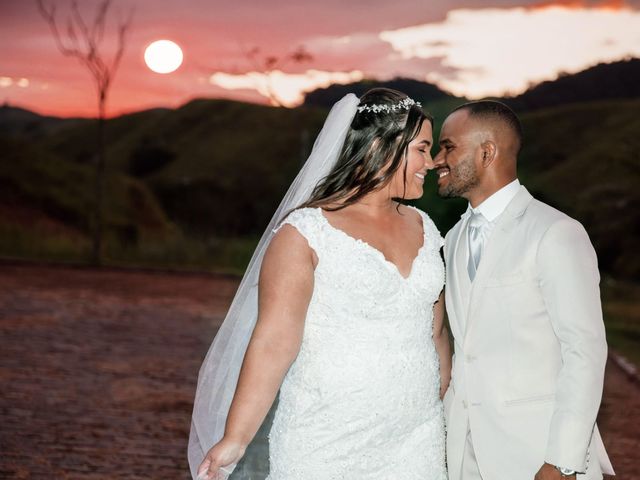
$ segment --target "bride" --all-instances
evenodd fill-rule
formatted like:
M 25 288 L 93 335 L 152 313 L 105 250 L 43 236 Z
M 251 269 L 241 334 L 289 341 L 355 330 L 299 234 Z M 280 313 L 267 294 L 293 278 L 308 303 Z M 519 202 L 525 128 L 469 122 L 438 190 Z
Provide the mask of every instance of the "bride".
M 193 478 L 227 478 L 262 423 L 279 390 L 279 402 L 269 437 L 270 463 L 269 480 L 390 479 L 445 480 L 444 425 L 441 398 L 450 378 L 450 351 L 444 323 L 442 238 L 427 214 L 395 201 L 422 197 L 424 177 L 431 168 L 432 121 L 410 97 L 391 89 L 372 89 L 359 99 L 350 93 L 333 107 L 306 163 L 286 195 L 256 251 L 225 320 L 200 370 L 189 448 L 189 457 Z

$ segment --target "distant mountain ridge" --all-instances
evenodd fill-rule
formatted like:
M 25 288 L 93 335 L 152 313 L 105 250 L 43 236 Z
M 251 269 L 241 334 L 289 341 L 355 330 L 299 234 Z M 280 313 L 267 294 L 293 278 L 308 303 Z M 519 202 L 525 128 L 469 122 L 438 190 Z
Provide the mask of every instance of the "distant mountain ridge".
M 599 64 L 577 73 L 561 75 L 557 79 L 546 81 L 533 86 L 523 93 L 514 97 L 494 97 L 506 103 L 519 112 L 523 112 L 573 103 L 613 99 L 640 98 L 640 58 L 631 58 L 625 60 Z M 361 95 L 370 88 L 383 87 L 397 89 L 422 102 L 442 103 L 463 102 L 467 99 L 455 96 L 430 83 L 408 78 L 396 78 L 388 81 L 366 80 L 348 84 L 335 84 L 328 87 L 314 90 L 306 94 L 303 106 L 329 108 L 347 93 Z M 39 133 L 43 130 L 63 124 L 86 121 L 90 119 L 61 118 L 43 115 L 5 103 L 0 106 L 0 133 Z M 153 108 L 135 113 L 172 111 L 165 108 Z
M 335 84 L 325 88 L 317 89 L 306 94 L 303 104 L 306 106 L 318 106 L 327 108 L 330 107 L 348 93 L 353 93 L 358 96 L 360 96 L 370 89 L 374 88 L 385 87 L 401 91 L 418 101 L 427 102 L 440 100 L 455 97 L 432 84 L 413 79 L 403 78 L 396 78 L 388 81 L 366 80 L 358 82 L 346 84 Z
M 39 134 L 50 128 L 76 121 L 76 119 L 65 119 L 57 117 L 41 115 L 26 109 L 9 105 L 6 103 L 0 106 L 0 133 L 13 135 L 20 134 Z
M 634 58 L 606 64 L 600 64 L 575 74 L 562 75 L 555 80 L 543 82 L 530 88 L 522 94 L 512 98 L 506 98 L 502 100 L 517 111 L 530 111 L 562 105 L 585 102 L 617 99 L 636 98 L 640 97 L 640 59 Z
M 613 99 L 636 98 L 640 97 L 640 59 L 632 58 L 614 62 L 599 64 L 574 74 L 562 74 L 556 79 L 543 82 L 533 86 L 523 93 L 514 97 L 494 97 L 503 101 L 519 112 L 523 112 L 575 103 Z M 334 85 L 306 93 L 304 104 L 329 107 L 350 91 L 360 96 L 370 88 L 385 87 L 402 91 L 413 98 L 425 101 L 434 101 L 458 98 L 461 104 L 466 99 L 457 97 L 430 83 L 412 79 L 399 78 L 387 81 L 368 80 L 342 85 Z

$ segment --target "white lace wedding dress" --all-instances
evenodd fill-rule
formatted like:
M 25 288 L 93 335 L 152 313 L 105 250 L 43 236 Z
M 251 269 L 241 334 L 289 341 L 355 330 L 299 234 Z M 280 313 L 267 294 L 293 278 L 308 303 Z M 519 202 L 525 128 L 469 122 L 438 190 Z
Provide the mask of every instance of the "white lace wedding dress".
M 315 272 L 314 290 L 308 310 L 300 353 L 287 374 L 280 391 L 279 403 L 269 437 L 270 453 L 270 480 L 328 480 L 339 479 L 362 480 L 446 480 L 444 452 L 445 436 L 442 406 L 439 396 L 439 362 L 432 338 L 433 305 L 442 289 L 444 281 L 444 267 L 439 253 L 443 240 L 430 218 L 422 212 L 424 240 L 407 278 L 403 277 L 394 264 L 386 260 L 380 251 L 332 226 L 319 209 L 304 208 L 292 212 L 283 223 L 293 226 L 305 237 L 319 259 Z

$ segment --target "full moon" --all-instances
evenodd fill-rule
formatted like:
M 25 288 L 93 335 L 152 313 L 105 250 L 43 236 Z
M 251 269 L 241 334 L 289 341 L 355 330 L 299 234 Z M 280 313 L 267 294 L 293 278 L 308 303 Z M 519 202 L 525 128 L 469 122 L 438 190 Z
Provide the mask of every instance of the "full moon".
M 181 48 L 175 43 L 169 40 L 157 40 L 150 44 L 146 49 L 144 55 L 145 62 L 149 69 L 157 73 L 165 74 L 173 72 L 182 64 L 183 58 L 183 54 Z

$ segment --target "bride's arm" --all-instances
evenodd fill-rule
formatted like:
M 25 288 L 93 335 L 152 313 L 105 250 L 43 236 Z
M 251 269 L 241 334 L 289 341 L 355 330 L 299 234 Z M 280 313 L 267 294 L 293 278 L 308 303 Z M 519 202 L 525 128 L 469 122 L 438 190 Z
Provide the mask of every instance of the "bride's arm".
M 314 254 L 304 237 L 293 226 L 285 225 L 275 235 L 266 252 L 262 263 L 259 284 L 259 298 L 258 319 L 244 358 L 235 394 L 229 412 L 223 439 L 210 449 L 197 472 L 208 471 L 209 478 L 214 478 L 219 468 L 238 462 L 259 428 L 273 402 L 287 371 L 297 356 L 301 344 L 305 317 L 313 290 Z
M 448 331 L 445 324 L 445 307 L 444 290 L 434 306 L 434 313 L 433 336 L 435 347 L 439 357 L 440 369 L 440 398 L 443 398 L 449 384 L 451 376 L 451 350 Z

